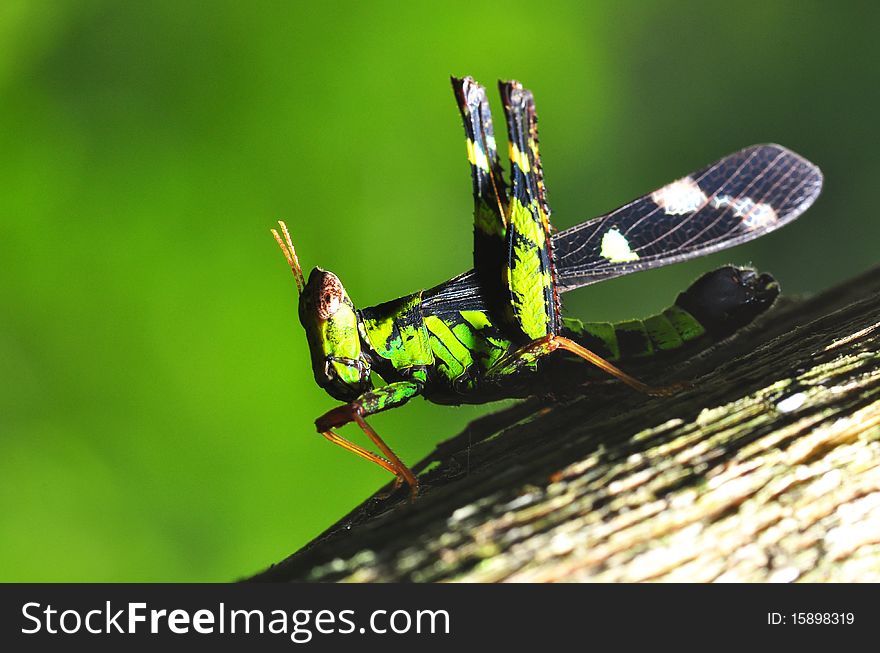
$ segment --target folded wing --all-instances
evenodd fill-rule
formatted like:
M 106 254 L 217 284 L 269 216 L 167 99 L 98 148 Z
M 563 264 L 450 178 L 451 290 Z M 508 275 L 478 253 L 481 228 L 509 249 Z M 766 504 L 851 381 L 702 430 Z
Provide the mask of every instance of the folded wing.
M 744 243 L 784 226 L 809 208 L 821 192 L 823 178 L 819 168 L 799 155 L 779 145 L 763 144 L 744 149 L 633 201 L 609 213 L 557 233 L 552 240 L 559 293 L 615 277 L 691 259 Z M 424 293 L 424 308 L 433 311 L 478 309 L 484 305 L 480 286 L 472 270 Z

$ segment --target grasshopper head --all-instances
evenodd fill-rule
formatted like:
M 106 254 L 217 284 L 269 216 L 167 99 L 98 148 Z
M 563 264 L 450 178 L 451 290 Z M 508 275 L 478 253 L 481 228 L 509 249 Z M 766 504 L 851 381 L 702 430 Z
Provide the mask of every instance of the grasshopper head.
M 362 353 L 358 325 L 358 317 L 353 304 L 337 276 L 320 268 L 313 268 L 300 297 L 299 316 L 307 335 L 311 354 L 313 371 L 317 383 L 335 398 L 344 401 L 352 400 L 370 388 L 370 370 L 368 362 Z
M 335 398 L 344 401 L 351 401 L 371 387 L 369 362 L 362 352 L 356 310 L 338 277 L 333 273 L 316 267 L 310 273 L 308 281 L 304 283 L 301 269 L 286 226 L 281 222 L 286 242 L 273 229 L 273 234 L 284 252 L 294 274 L 300 294 L 299 307 L 299 318 L 306 332 L 310 350 L 313 372 L 317 384 Z

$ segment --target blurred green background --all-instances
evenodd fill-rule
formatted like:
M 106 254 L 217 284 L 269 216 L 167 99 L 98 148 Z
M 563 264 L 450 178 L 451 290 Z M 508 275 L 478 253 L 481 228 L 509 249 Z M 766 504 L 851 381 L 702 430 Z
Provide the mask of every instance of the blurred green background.
M 565 296 L 571 313 L 596 318 L 636 317 L 660 308 L 699 273 L 724 262 L 753 263 L 776 274 L 787 292 L 817 291 L 873 265 L 880 229 L 876 206 L 880 61 L 875 4 L 807 2 L 525 2 L 389 3 L 351 2 L 319 9 L 319 3 L 29 1 L 5 0 L 0 7 L 0 380 L 0 581 L 230 580 L 257 571 L 300 547 L 387 480 L 385 472 L 329 444 L 313 432 L 313 419 L 336 403 L 313 384 L 305 340 L 297 320 L 293 280 L 268 230 L 277 217 L 288 220 L 304 266 L 321 265 L 338 273 L 356 303 L 364 306 L 433 285 L 471 266 L 471 197 L 464 142 L 447 75 L 469 73 L 485 83 L 516 76 L 534 90 L 541 119 L 542 150 L 556 225 L 563 228 L 600 213 L 744 146 L 765 141 L 781 142 L 820 164 L 826 175 L 825 193 L 801 221 L 756 243 L 689 264 L 618 280 Z M 413 462 L 490 407 L 438 407 L 419 400 L 372 421 L 405 460 Z

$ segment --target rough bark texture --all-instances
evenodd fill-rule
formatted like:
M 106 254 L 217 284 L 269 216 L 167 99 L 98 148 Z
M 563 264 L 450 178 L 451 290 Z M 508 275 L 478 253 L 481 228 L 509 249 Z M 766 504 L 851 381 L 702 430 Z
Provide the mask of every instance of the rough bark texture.
M 646 370 L 647 379 L 695 379 L 695 387 L 671 398 L 645 398 L 616 383 L 593 384 L 582 396 L 564 402 L 528 401 L 475 422 L 416 467 L 424 469 L 422 495 L 411 505 L 403 495 L 369 499 L 312 543 L 253 579 L 283 581 L 880 581 L 880 268 L 814 298 L 781 303 L 744 333 L 696 357 L 663 370 L 660 377 Z

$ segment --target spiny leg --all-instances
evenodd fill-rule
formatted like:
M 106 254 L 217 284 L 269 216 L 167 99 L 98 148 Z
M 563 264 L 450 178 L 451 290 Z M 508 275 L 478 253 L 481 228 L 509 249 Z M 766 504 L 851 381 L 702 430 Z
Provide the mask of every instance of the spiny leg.
M 538 360 L 552 353 L 558 349 L 563 349 L 576 355 L 638 391 L 653 396 L 668 396 L 686 388 L 688 384 L 675 384 L 657 387 L 646 384 L 633 377 L 595 353 L 566 337 L 550 334 L 529 343 L 501 359 L 487 374 L 487 380 L 501 379 L 511 376 L 521 369 L 536 364 Z
M 409 486 L 411 498 L 415 498 L 418 492 L 418 479 L 359 413 L 358 407 L 347 404 L 330 411 L 316 421 L 320 434 L 331 442 L 365 459 L 378 465 L 395 476 L 394 490 L 405 483 Z M 339 426 L 349 422 L 355 422 L 386 457 L 379 456 L 337 434 L 328 424 Z
M 394 493 L 404 482 L 404 478 L 400 471 L 393 466 L 389 461 L 343 438 L 333 431 L 329 430 L 320 433 L 327 439 L 335 444 L 362 457 L 367 460 L 375 463 L 395 476 L 394 485 L 390 493 L 381 495 L 381 498 L 385 498 L 389 495 Z
M 365 418 L 369 415 L 401 405 L 421 392 L 423 384 L 411 381 L 400 381 L 363 393 L 356 401 L 333 408 L 315 421 L 318 432 L 330 441 L 359 456 L 376 464 L 396 476 L 395 489 L 405 482 L 409 486 L 411 498 L 415 498 L 418 492 L 418 479 L 368 423 Z M 379 456 L 353 443 L 339 435 L 333 429 L 352 422 L 356 423 L 364 433 L 379 449 L 385 457 Z
M 532 93 L 515 81 L 499 83 L 507 123 L 511 172 L 511 187 L 508 204 L 506 243 L 507 261 L 502 270 L 514 326 L 526 337 L 534 339 L 559 332 L 561 316 L 551 245 L 550 209 L 546 201 L 542 168 L 538 148 L 537 117 Z
M 335 431 L 329 429 L 319 433 L 331 442 L 361 457 L 378 465 L 395 476 L 397 479 L 401 479 L 398 470 L 387 460 L 338 435 Z
M 651 386 L 635 378 L 618 368 L 608 361 L 574 341 L 562 336 L 550 336 L 557 346 L 578 356 L 638 391 L 653 396 L 669 396 L 688 387 L 687 383 L 677 383 L 664 386 Z
M 409 485 L 411 497 L 414 498 L 418 495 L 419 483 L 417 478 L 414 474 L 400 459 L 369 424 L 365 420 L 361 415 L 355 413 L 355 421 L 362 430 L 371 440 L 385 455 L 397 469 L 398 473 L 396 483 L 397 488 L 403 481 Z

